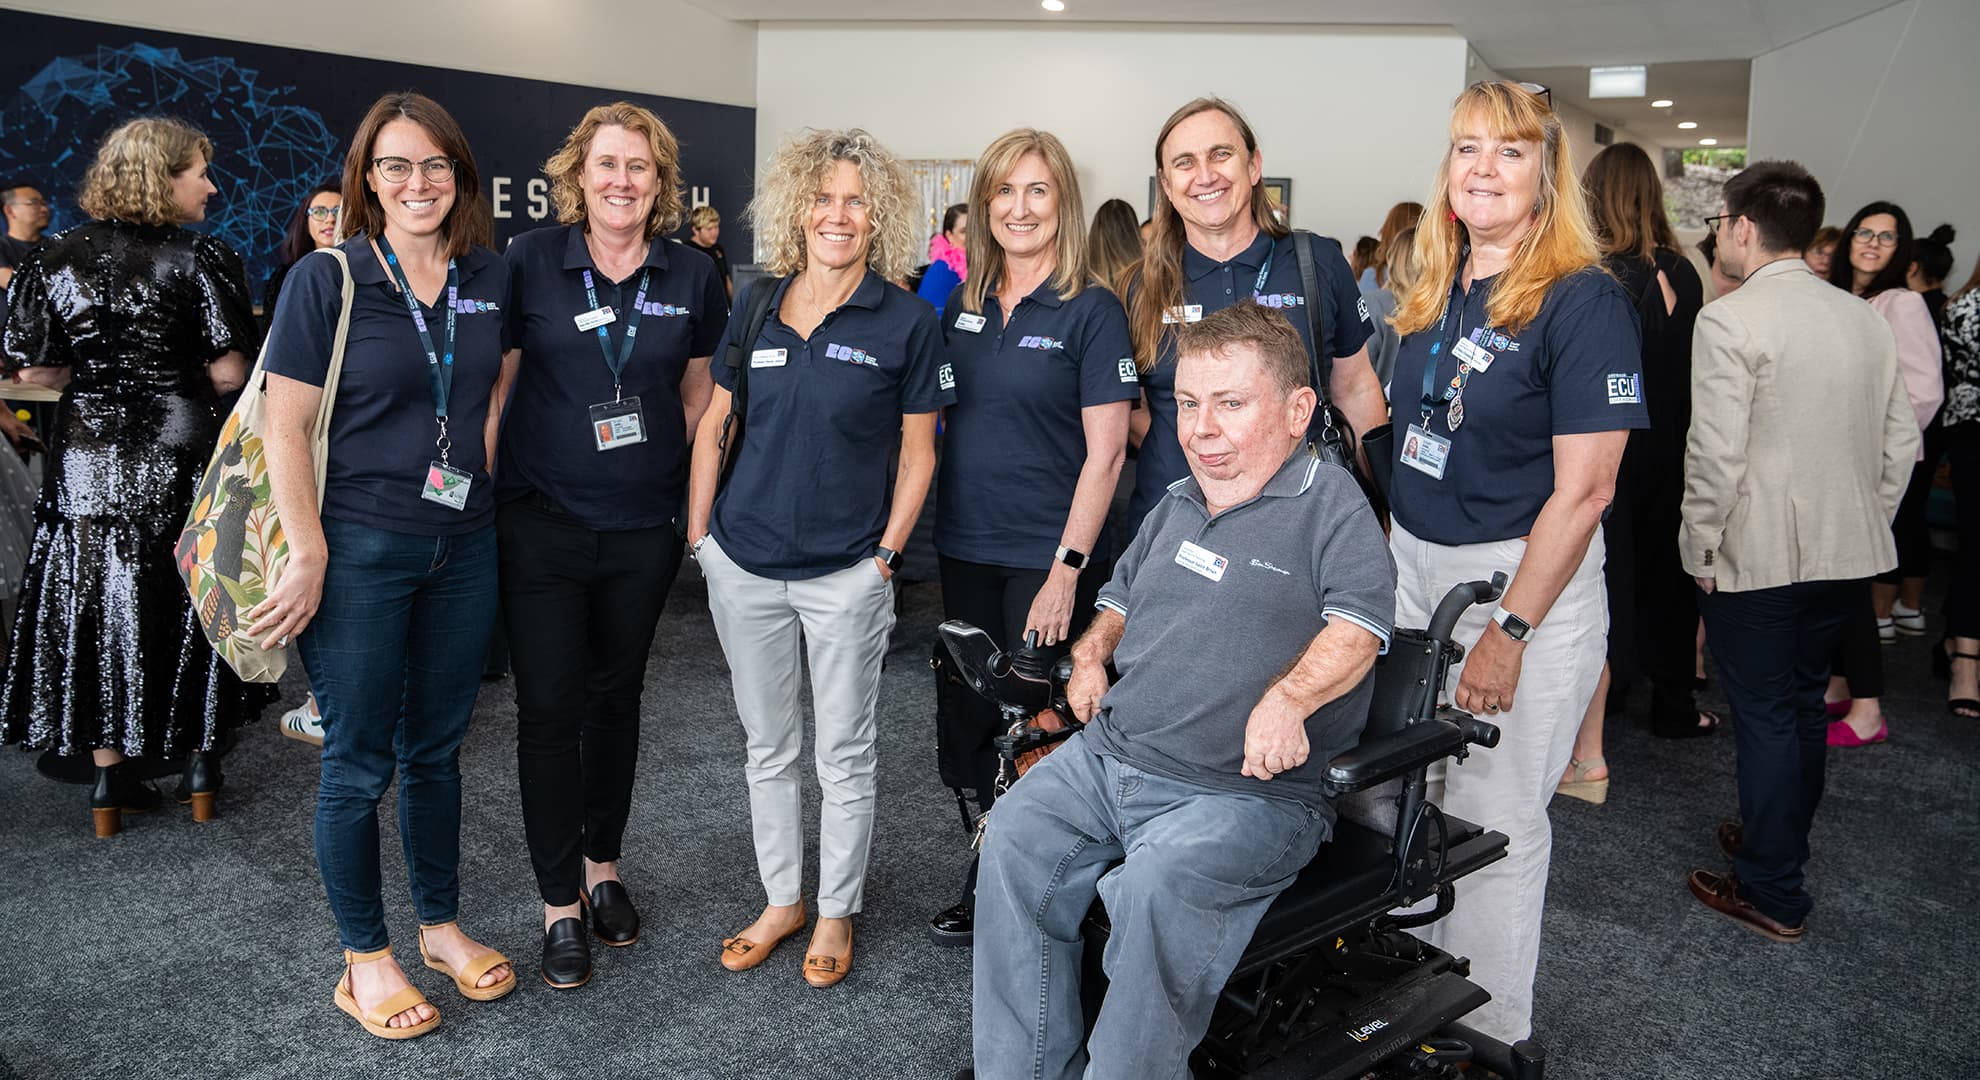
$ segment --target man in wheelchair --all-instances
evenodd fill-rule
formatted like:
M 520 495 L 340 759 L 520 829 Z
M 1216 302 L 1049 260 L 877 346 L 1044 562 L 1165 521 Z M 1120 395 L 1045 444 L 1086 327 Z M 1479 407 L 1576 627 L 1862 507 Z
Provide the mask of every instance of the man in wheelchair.
M 1066 699 L 1085 726 L 997 801 L 987 826 L 978 885 L 973 1012 L 977 1077 L 1186 1077 L 1188 1056 L 1205 1034 L 1220 992 L 1268 907 L 1332 833 L 1335 815 L 1320 774 L 1333 756 L 1354 746 L 1369 712 L 1371 667 L 1390 634 L 1396 581 L 1381 528 L 1353 477 L 1313 456 L 1306 437 L 1316 403 L 1303 342 L 1282 314 L 1242 303 L 1180 327 L 1175 383 L 1180 434 L 1192 471 L 1152 510 L 1100 595 L 1098 616 L 1075 648 Z M 1109 987 L 1088 1035 L 1080 1000 L 1081 923 L 1097 893 L 1112 917 L 1104 958 Z M 1120 673 L 1111 689 L 1104 668 L 1111 661 Z

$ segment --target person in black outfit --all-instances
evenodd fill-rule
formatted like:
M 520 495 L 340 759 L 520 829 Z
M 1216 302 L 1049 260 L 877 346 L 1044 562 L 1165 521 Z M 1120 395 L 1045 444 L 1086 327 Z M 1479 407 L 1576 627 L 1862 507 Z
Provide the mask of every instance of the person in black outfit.
M 714 265 L 698 251 L 667 240 L 681 219 L 678 143 L 658 116 L 637 105 L 621 102 L 590 109 L 546 166 L 561 225 L 524 233 L 507 248 L 513 291 L 509 320 L 521 360 L 509 412 L 497 487 L 501 588 L 516 685 L 519 772 L 525 832 L 544 909 L 543 979 L 560 990 L 583 984 L 593 973 L 580 904 L 589 904 L 594 934 L 607 946 L 631 946 L 641 922 L 618 871 L 639 749 L 640 699 L 657 622 L 685 554 L 674 520 L 686 490 L 689 439 L 712 396 L 709 362 L 727 320 L 727 296 Z
M 718 242 L 721 221 L 719 213 L 711 206 L 704 205 L 695 208 L 687 214 L 691 237 L 684 243 L 706 255 L 712 260 L 724 290 L 725 298 L 733 299 L 732 272 L 724 251 Z

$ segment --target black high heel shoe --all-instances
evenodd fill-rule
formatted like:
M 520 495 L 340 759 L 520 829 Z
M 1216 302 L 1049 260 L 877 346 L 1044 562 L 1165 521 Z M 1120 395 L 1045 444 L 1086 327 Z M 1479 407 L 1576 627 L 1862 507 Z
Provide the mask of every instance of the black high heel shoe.
M 216 797 L 224 781 L 219 755 L 213 752 L 196 750 L 188 753 L 177 797 L 178 803 L 191 805 L 193 821 L 202 823 L 210 821 L 217 816 Z
M 122 761 L 115 765 L 96 767 L 90 803 L 96 837 L 102 838 L 112 837 L 120 833 L 123 813 L 144 813 L 157 809 L 162 799 L 154 787 L 132 777 Z

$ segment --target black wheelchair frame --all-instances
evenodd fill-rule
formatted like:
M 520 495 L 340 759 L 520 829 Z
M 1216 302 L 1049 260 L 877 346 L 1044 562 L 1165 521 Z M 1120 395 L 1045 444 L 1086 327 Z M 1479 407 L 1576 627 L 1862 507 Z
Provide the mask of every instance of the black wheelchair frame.
M 1346 1080 L 1394 1077 L 1496 1077 L 1502 1080 L 1542 1080 L 1546 1053 L 1531 1039 L 1509 1046 L 1459 1023 L 1491 997 L 1468 979 L 1469 961 L 1438 950 L 1408 931 L 1438 921 L 1455 907 L 1456 880 L 1505 856 L 1506 836 L 1444 814 L 1427 797 L 1427 768 L 1443 758 L 1462 762 L 1473 744 L 1490 749 L 1499 739 L 1497 727 L 1438 702 L 1450 669 L 1465 653 L 1451 633 L 1466 608 L 1498 600 L 1507 579 L 1496 573 L 1492 580 L 1460 584 L 1441 600 L 1426 630 L 1397 629 L 1376 667 L 1369 719 L 1357 746 L 1328 762 L 1324 782 L 1336 797 L 1368 792 L 1362 805 L 1394 821 L 1338 819 L 1334 836 L 1271 906 L 1222 992 L 1208 1031 L 1189 1061 L 1198 1078 L 1251 1077 L 1263 1080 Z M 1008 728 L 994 740 L 1002 760 L 1000 779 L 1013 776 L 1018 758 L 1068 737 L 1081 726 L 1065 700 L 1070 658 L 1051 666 L 1027 649 L 1005 652 L 980 629 L 951 620 L 938 631 L 964 683 L 997 705 Z M 1107 987 L 1100 961 L 1109 930 L 1105 909 L 1097 899 L 1086 920 L 1082 991 L 1089 1027 Z M 1034 720 L 1047 711 L 1060 718 L 1059 731 L 1040 728 Z M 1401 912 L 1434 897 L 1432 911 Z

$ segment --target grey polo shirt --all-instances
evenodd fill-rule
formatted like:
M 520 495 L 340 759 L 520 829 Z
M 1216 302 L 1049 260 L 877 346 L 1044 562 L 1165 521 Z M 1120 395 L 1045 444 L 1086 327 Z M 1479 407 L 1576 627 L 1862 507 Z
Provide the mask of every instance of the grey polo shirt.
M 1358 741 L 1372 696 L 1372 679 L 1324 706 L 1308 720 L 1309 762 L 1266 782 L 1241 775 L 1247 719 L 1265 692 L 1301 655 L 1330 620 L 1345 619 L 1367 629 L 1387 644 L 1393 621 L 1396 575 L 1380 526 L 1353 477 L 1302 449 L 1291 456 L 1255 498 L 1211 517 L 1194 476 L 1175 481 L 1147 517 L 1098 597 L 1098 606 L 1121 614 L 1127 623 L 1114 657 L 1120 676 L 1085 735 L 1094 750 L 1142 769 L 1214 789 L 1299 799 L 1333 820 L 1320 786 L 1326 763 Z

